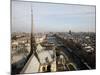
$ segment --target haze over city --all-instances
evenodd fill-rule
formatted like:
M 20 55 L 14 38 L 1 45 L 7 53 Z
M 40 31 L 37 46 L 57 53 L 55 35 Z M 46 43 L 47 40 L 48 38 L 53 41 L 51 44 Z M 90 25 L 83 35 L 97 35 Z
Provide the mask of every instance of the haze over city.
M 12 32 L 30 32 L 31 30 L 31 5 L 32 3 L 33 15 L 34 31 L 37 32 L 69 32 L 67 31 L 72 30 L 74 32 L 95 32 L 95 6 L 90 6 L 78 5 L 74 5 L 74 8 L 73 5 L 67 4 L 69 5 L 63 4 L 59 4 L 49 3 L 51 4 L 45 3 L 40 3 L 24 2 L 12 1 Z

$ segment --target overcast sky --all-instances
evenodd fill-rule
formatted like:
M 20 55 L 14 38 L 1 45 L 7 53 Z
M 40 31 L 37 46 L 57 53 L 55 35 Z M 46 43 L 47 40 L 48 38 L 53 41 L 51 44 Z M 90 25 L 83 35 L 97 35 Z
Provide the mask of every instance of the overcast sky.
M 76 5 L 60 4 L 42 3 L 26 2 L 24 2 L 12 1 L 12 32 L 30 32 L 31 30 L 31 5 L 32 3 L 33 15 L 34 31 L 37 32 L 63 32 L 71 30 L 75 32 L 89 32 L 87 31 L 94 32 L 95 30 L 95 6 L 88 6 Z

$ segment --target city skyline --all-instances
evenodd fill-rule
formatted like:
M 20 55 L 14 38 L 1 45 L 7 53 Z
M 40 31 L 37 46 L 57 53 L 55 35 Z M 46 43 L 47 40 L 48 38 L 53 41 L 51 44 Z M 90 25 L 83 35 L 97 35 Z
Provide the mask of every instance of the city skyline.
M 95 32 L 95 6 L 90 6 L 78 5 L 62 4 L 47 3 L 43 3 L 33 2 L 35 3 L 29 2 L 12 1 L 12 32 L 31 32 L 31 5 L 32 3 L 33 15 L 34 31 L 37 32 L 69 32 L 67 31 L 72 30 L 74 32 Z
M 96 11 L 95 6 L 89 5 L 79 5 L 55 3 L 36 2 L 32 1 L 34 2 L 27 1 L 29 2 L 18 0 L 20 1 L 17 1 L 13 0 L 11 6 L 12 10 L 11 8 L 11 23 L 12 21 L 11 28 L 11 74 L 25 74 L 42 73 L 55 72 L 70 71 L 89 70 L 95 70 L 96 68 L 96 37 L 95 26 Z

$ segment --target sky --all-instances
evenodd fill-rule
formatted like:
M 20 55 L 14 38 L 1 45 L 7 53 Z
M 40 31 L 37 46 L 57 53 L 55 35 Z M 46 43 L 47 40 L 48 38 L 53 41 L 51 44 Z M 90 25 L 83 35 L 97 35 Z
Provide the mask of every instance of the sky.
M 12 1 L 12 32 L 30 32 L 31 30 L 31 6 L 32 4 L 33 14 L 33 30 L 36 32 L 68 32 L 70 30 L 74 32 L 95 32 L 95 6 L 81 5 L 62 4 L 46 3 L 29 2 Z

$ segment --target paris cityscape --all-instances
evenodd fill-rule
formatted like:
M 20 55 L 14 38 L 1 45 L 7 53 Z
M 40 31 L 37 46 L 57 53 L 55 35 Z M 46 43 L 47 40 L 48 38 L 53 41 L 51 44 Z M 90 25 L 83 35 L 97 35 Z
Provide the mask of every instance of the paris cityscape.
M 96 69 L 96 41 L 95 22 L 95 7 L 93 6 L 87 6 L 60 4 L 55 4 L 32 2 L 27 2 L 12 0 L 12 23 L 11 42 L 11 73 L 14 74 L 26 74 L 51 72 L 73 71 L 84 70 L 89 70 Z M 61 12 L 60 10 L 61 8 Z

